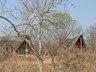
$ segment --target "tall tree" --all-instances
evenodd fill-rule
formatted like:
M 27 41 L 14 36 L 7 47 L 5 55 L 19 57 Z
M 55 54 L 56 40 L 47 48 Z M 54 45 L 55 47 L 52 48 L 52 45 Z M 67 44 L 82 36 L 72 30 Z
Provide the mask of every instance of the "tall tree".
M 15 30 L 11 32 L 14 32 L 15 31 L 19 37 L 27 41 L 32 49 L 34 53 L 39 60 L 37 61 L 42 61 L 42 57 L 41 52 L 42 48 L 41 44 L 42 46 L 41 41 L 41 27 L 43 23 L 50 14 L 52 11 L 53 10 L 57 10 L 55 9 L 59 6 L 66 5 L 66 2 L 70 2 L 67 0 L 19 0 L 15 3 L 19 3 L 15 5 L 18 5 L 14 7 L 16 8 L 12 9 L 7 9 L 6 13 L 8 14 L 2 14 L 6 11 L 2 11 L 4 12 L 0 15 L 0 19 L 1 18 L 9 22 L 10 24 L 11 31 L 12 29 Z M 25 35 L 29 32 L 30 29 L 35 30 L 35 33 L 37 37 L 38 47 L 39 45 L 38 50 L 40 51 L 36 52 L 36 49 L 35 51 L 34 46 L 31 41 L 30 39 L 30 41 L 23 37 L 22 38 L 22 34 L 26 34 Z M 42 72 L 42 68 L 41 64 L 39 64 L 40 72 Z
M 93 26 L 90 26 L 88 30 L 87 41 L 88 44 L 87 44 L 89 48 L 94 49 L 92 50 L 96 50 L 95 47 L 96 49 L 96 25 L 91 25 Z
M 51 17 L 49 17 L 48 22 L 49 23 L 45 22 L 48 24 L 46 25 L 50 27 L 47 27 L 52 30 L 50 31 L 54 31 L 53 32 L 51 36 L 53 35 L 55 37 L 53 37 L 55 40 L 56 42 L 56 38 L 58 42 L 60 39 L 61 45 L 62 43 L 64 48 L 65 47 L 66 49 L 68 42 L 68 38 L 77 36 L 81 34 L 82 32 L 82 28 L 78 25 L 80 24 L 77 24 L 76 20 L 72 19 L 70 15 L 68 13 L 64 12 L 55 12 L 51 14 Z

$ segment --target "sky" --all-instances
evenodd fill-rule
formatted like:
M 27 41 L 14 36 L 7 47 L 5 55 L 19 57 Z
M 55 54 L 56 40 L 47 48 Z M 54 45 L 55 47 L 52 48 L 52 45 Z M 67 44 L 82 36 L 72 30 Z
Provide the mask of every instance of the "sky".
M 85 30 L 91 25 L 96 24 L 96 0 L 69 0 L 73 2 L 72 3 L 75 5 L 73 6 L 68 6 L 67 9 L 70 14 L 72 17 L 72 18 L 76 19 L 79 24 L 83 27 L 83 30 Z
M 96 0 L 68 0 L 74 5 L 72 6 L 69 4 L 68 4 L 66 9 L 73 19 L 77 20 L 78 24 L 80 24 L 82 27 L 84 31 L 91 25 L 94 24 L 96 24 Z M 12 6 L 15 4 L 13 2 L 16 0 L 9 0 L 7 1 L 11 7 Z M 57 9 L 61 9 L 63 8 L 59 8 Z

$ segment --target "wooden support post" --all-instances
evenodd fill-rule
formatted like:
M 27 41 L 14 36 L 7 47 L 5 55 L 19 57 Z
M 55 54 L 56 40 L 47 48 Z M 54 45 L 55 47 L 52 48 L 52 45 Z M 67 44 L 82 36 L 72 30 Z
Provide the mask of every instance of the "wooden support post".
M 83 48 L 82 41 L 82 37 L 80 37 L 80 50 L 82 54 Z
M 28 53 L 27 50 L 27 41 L 26 44 L 26 48 L 25 50 L 26 54 L 26 58 Z

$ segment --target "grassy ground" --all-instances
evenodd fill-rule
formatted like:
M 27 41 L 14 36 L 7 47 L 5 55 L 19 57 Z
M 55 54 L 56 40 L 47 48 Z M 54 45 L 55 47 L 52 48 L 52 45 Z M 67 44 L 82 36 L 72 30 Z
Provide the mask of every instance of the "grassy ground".
M 67 51 L 63 51 L 65 52 L 61 55 L 56 56 L 54 60 L 55 64 L 54 65 L 54 70 L 53 72 L 96 72 L 96 52 L 88 52 L 86 51 L 82 53 L 78 52 L 80 53 L 69 52 Z M 5 61 L 2 61 L 0 64 L 0 72 L 40 72 L 39 70 L 37 61 L 34 59 L 26 58 L 22 57 L 24 58 L 12 57 L 14 58 L 11 58 Z M 44 72 L 52 72 L 52 65 L 53 66 L 51 62 L 50 58 L 48 58 L 44 61 L 43 66 L 43 68 Z

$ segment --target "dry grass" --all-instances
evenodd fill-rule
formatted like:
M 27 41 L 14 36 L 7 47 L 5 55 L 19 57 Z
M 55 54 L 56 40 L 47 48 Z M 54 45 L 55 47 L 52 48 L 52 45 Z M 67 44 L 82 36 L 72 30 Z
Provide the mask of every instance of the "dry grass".
M 79 52 L 77 53 L 72 52 L 64 51 L 65 52 L 61 55 L 56 56 L 54 60 L 55 64 L 54 65 L 54 72 L 96 72 L 96 52 L 88 52 L 86 51 L 82 53 Z M 24 57 L 13 57 L 5 61 L 2 61 L 0 64 L 0 72 L 39 72 L 38 64 L 35 58 L 33 57 L 34 58 L 26 57 L 28 58 Z M 52 66 L 53 66 L 51 62 L 51 58 L 47 57 L 46 58 L 43 64 L 43 68 L 44 72 L 52 72 Z

